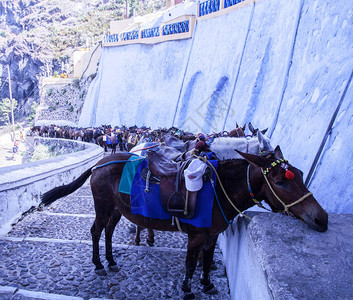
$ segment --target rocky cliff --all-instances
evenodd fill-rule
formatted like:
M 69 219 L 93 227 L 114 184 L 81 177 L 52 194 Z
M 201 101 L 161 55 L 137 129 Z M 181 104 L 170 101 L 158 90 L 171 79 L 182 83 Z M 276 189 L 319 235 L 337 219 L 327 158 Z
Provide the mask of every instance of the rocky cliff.
M 9 96 L 7 65 L 10 67 L 12 95 L 18 102 L 18 108 L 14 119 L 24 117 L 30 110 L 31 103 L 38 101 L 40 92 L 38 87 L 40 77 L 48 76 L 65 71 L 70 72 L 73 67 L 72 54 L 74 50 L 87 47 L 101 39 L 103 33 L 108 31 L 110 21 L 122 18 L 125 11 L 125 2 L 120 0 L 11 0 L 0 0 L 0 100 Z

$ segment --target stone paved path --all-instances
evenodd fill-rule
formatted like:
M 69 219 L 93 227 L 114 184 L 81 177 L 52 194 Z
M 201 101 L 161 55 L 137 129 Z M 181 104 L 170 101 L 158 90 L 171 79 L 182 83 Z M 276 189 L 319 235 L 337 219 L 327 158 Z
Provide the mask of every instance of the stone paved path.
M 147 231 L 142 231 L 141 246 L 134 246 L 134 235 L 131 231 L 131 225 L 126 219 L 122 219 L 117 226 L 113 238 L 113 254 L 119 266 L 119 272 L 108 272 L 107 276 L 97 276 L 94 271 L 94 267 L 91 261 L 91 245 L 90 228 L 94 219 L 93 199 L 91 195 L 90 186 L 86 184 L 73 194 L 57 201 L 42 211 L 35 211 L 24 216 L 12 229 L 6 236 L 0 237 L 0 299 L 182 299 L 183 294 L 180 288 L 184 273 L 184 263 L 186 252 L 187 236 L 181 233 L 155 232 L 155 244 L 152 248 L 146 245 Z M 216 248 L 215 259 L 218 269 L 212 272 L 211 276 L 219 291 L 217 295 L 210 296 L 202 293 L 199 281 L 201 270 L 197 268 L 193 281 L 193 290 L 197 299 L 230 299 L 227 277 L 220 250 Z M 104 233 L 101 240 L 101 254 L 102 262 L 106 265 L 104 254 Z

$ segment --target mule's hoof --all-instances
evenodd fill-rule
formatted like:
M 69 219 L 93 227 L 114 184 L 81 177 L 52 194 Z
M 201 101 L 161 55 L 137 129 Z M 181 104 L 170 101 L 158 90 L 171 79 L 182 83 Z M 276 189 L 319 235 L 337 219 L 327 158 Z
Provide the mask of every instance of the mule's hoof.
M 216 264 L 215 263 L 214 261 L 213 263 L 212 263 L 210 268 L 212 269 L 210 270 L 217 270 L 218 269 Z
M 150 247 L 154 246 L 154 242 L 148 241 L 147 239 L 147 243 Z
M 113 272 L 118 272 L 119 270 L 119 269 L 118 265 L 111 265 L 113 266 L 108 266 L 109 270 Z
M 183 299 L 184 300 L 196 299 L 195 298 L 195 297 L 194 293 L 190 292 L 191 293 L 185 293 Z
M 95 271 L 96 275 L 101 276 L 106 276 L 107 274 L 107 273 L 104 268 L 102 269 L 96 269 Z
M 128 226 L 128 229 L 131 234 L 132 233 L 136 233 L 136 226 L 131 224 Z
M 203 288 L 203 292 L 207 294 L 214 295 L 212 294 L 217 294 L 218 292 L 215 286 L 212 283 L 207 286 L 204 286 Z

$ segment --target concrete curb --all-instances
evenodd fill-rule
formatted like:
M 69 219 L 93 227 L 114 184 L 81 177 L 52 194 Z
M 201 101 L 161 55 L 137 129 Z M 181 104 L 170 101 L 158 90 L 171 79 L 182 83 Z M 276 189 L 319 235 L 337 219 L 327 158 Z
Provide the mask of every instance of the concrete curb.
M 51 139 L 39 138 L 46 143 L 74 143 L 76 148 L 83 148 L 84 150 L 36 162 L 8 167 L 0 168 L 0 195 L 3 200 L 0 204 L 0 234 L 7 232 L 11 224 L 23 214 L 30 209 L 39 205 L 41 194 L 57 186 L 71 182 L 103 157 L 103 149 L 97 145 L 76 141 L 60 139 Z

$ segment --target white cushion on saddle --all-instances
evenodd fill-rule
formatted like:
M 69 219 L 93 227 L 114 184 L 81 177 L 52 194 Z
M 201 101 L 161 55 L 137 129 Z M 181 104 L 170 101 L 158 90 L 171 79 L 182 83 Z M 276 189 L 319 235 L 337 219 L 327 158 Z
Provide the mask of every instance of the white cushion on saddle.
M 236 152 L 235 149 L 242 152 L 247 153 L 258 155 L 260 154 L 260 145 L 259 141 L 257 137 L 253 137 L 249 138 L 241 137 L 233 138 L 235 137 L 219 137 L 214 140 L 210 147 L 210 150 L 215 153 L 220 160 L 235 159 L 245 159 L 241 155 Z M 265 139 L 269 141 L 268 137 L 264 136 Z
M 203 179 L 202 177 L 207 167 L 206 163 L 205 163 L 198 159 L 194 159 L 184 171 L 185 183 L 186 189 L 192 192 L 197 191 L 198 191 L 202 188 L 203 184 Z

